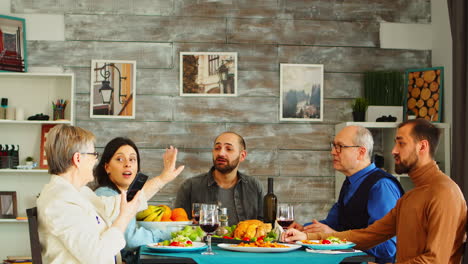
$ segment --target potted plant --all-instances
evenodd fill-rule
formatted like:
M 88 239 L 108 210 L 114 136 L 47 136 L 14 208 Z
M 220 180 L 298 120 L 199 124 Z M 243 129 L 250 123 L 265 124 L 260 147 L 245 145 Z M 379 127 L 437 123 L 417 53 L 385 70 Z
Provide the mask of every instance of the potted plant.
M 403 93 L 404 81 L 404 73 L 397 71 L 373 71 L 364 73 L 364 96 L 367 100 L 369 105 L 366 117 L 366 121 L 374 122 L 379 118 L 390 115 L 397 118 L 396 122 L 400 122 L 403 121 L 403 107 L 402 107 L 404 99 Z
M 34 160 L 34 158 L 30 156 L 28 156 L 25 160 L 27 166 L 33 166 Z
M 365 119 L 365 114 L 368 107 L 368 103 L 366 99 L 364 98 L 356 98 L 352 104 L 352 108 L 353 112 L 352 111 L 353 116 L 353 120 L 356 122 L 364 121 Z

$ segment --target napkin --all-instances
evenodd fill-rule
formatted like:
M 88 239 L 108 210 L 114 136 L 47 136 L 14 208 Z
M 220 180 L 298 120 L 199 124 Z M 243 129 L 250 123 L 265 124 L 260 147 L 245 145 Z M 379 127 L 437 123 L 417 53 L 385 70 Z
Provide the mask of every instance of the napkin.
M 356 253 L 361 252 L 363 251 L 357 250 L 352 250 L 354 251 L 346 250 L 319 250 L 307 248 L 306 251 L 306 252 L 313 253 L 331 254 L 335 254 L 352 253 Z

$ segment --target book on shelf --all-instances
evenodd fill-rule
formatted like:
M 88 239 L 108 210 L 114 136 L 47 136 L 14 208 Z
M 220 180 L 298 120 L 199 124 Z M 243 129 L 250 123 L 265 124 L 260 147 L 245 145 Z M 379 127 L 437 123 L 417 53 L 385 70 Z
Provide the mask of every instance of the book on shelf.
M 17 263 L 28 264 L 32 263 L 32 258 L 29 256 L 7 256 L 7 260 L 6 258 L 3 262 L 5 264 Z

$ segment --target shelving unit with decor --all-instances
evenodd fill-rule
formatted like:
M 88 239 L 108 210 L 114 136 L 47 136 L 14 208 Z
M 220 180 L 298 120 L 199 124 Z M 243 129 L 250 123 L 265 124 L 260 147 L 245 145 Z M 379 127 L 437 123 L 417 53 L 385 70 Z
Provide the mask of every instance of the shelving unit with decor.
M 381 145 L 382 154 L 384 158 L 384 169 L 388 172 L 392 173 L 400 182 L 406 191 L 414 187 L 412 182 L 408 175 L 399 175 L 394 172 L 394 160 L 391 152 L 394 145 L 394 141 L 397 125 L 400 123 L 394 122 L 343 122 L 335 125 L 335 134 L 345 127 L 352 125 L 359 125 L 367 128 L 372 131 L 376 131 L 382 134 L 378 137 L 374 136 L 374 140 L 381 139 L 382 142 L 374 142 L 374 146 Z M 440 169 L 450 176 L 450 150 L 451 146 L 450 131 L 450 125 L 446 123 L 434 123 L 441 131 L 441 136 L 438 148 L 436 152 L 435 159 L 438 164 Z M 335 199 L 338 200 L 340 190 L 345 177 L 342 173 L 335 171 Z
M 49 124 L 74 124 L 74 75 L 67 73 L 24 73 L 0 72 L 0 98 L 8 98 L 8 107 L 22 108 L 25 120 L 6 120 L 0 119 L 0 144 L 19 145 L 19 159 L 20 165 L 24 163 L 26 157 L 31 156 L 36 162 L 40 162 L 40 150 L 42 126 Z M 42 188 L 49 180 L 49 175 L 47 169 L 0 169 L 0 191 L 16 191 L 18 216 L 26 216 L 26 209 L 36 205 L 35 201 Z M 6 219 L 0 219 L 0 231 L 2 238 L 0 245 L 4 254 L 13 255 L 30 255 L 28 225 L 26 220 Z M 52 102 L 58 99 L 63 99 L 68 101 L 65 111 L 65 119 L 58 121 L 53 121 L 53 115 Z M 39 121 L 26 120 L 29 116 L 33 116 L 42 113 L 49 116 L 49 120 Z M 0 259 L 7 256 L 0 253 Z

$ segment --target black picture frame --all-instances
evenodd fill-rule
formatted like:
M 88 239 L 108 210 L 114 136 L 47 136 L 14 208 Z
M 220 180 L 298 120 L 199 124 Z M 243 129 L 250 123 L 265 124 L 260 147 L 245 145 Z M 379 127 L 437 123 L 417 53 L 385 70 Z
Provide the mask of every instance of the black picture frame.
M 14 219 L 18 216 L 17 211 L 17 201 L 16 192 L 14 191 L 2 191 L 4 192 L 0 192 L 0 218 L 5 219 Z

